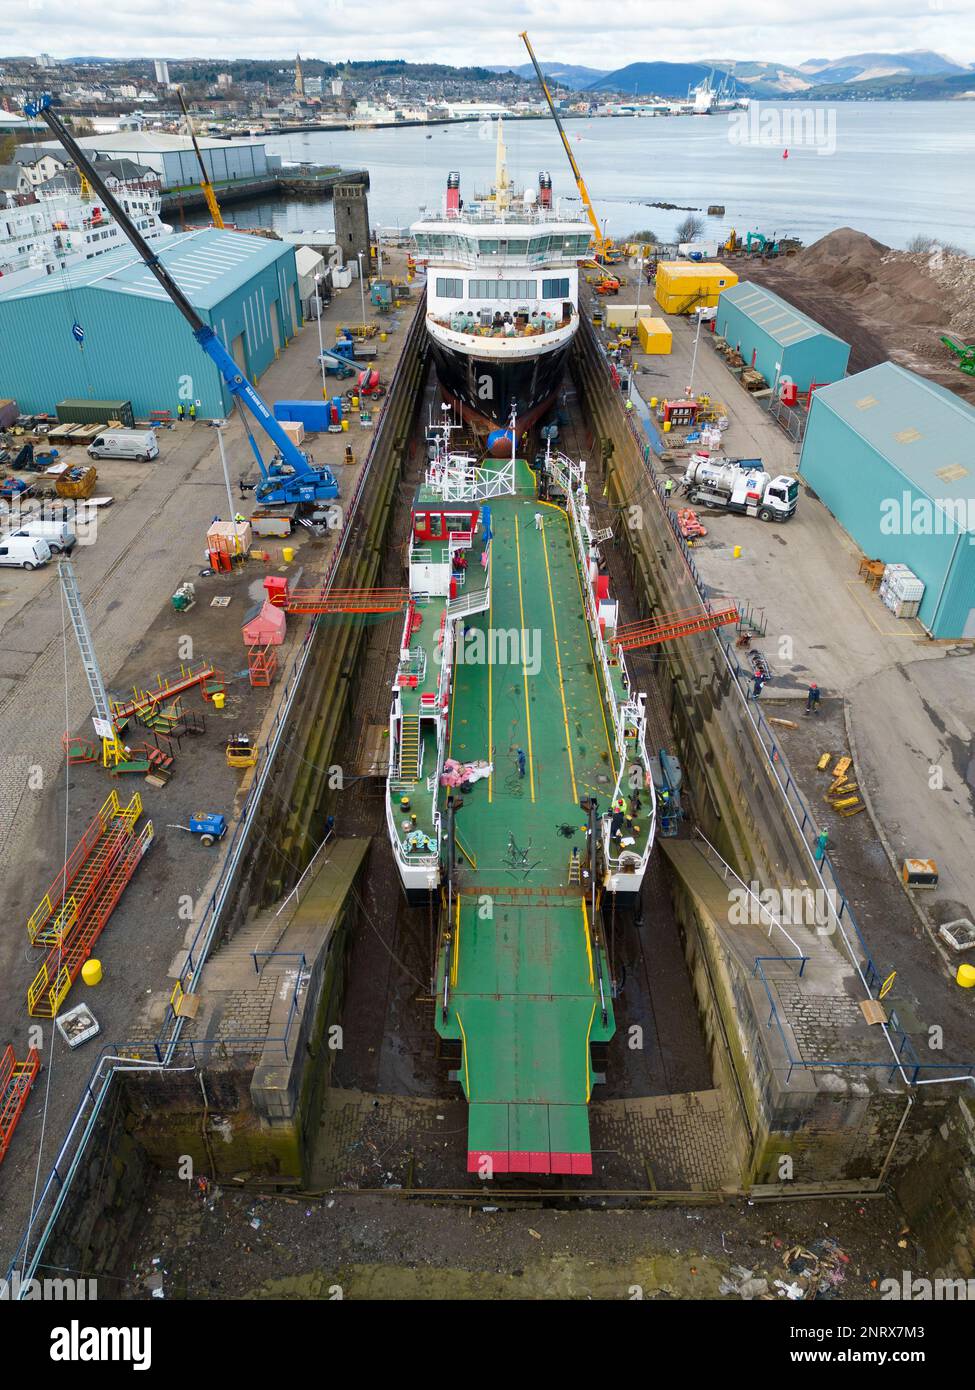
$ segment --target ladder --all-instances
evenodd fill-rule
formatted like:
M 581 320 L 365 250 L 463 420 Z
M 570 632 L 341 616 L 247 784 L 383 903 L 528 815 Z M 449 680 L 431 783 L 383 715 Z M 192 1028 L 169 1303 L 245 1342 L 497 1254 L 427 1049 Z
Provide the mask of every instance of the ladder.
M 570 859 L 569 865 L 568 880 L 569 884 L 581 884 L 581 866 L 577 847 L 574 847 Z
M 62 555 L 58 565 L 59 577 L 93 701 L 95 733 L 103 740 L 103 753 L 106 763 L 110 755 L 117 754 L 118 745 L 112 713 L 95 651 L 93 640 L 72 564 L 69 558 Z
M 419 776 L 420 762 L 420 743 L 419 714 L 403 714 L 400 743 L 399 770 L 401 777 L 415 779 Z

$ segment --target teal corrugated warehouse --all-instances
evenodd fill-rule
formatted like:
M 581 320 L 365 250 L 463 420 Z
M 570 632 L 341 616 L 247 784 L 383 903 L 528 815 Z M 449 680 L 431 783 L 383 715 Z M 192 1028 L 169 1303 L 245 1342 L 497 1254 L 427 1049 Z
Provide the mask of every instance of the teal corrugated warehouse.
M 889 361 L 813 392 L 800 463 L 801 475 L 869 558 L 907 565 L 926 585 L 918 617 L 932 637 L 944 639 L 975 638 L 975 410 L 955 394 Z
M 188 325 L 132 248 L 119 248 L 75 267 L 5 290 L 0 280 L 0 397 L 12 397 L 24 413 L 53 412 L 57 402 L 65 398 L 129 399 L 137 418 L 146 418 L 152 409 L 170 409 L 195 400 L 201 418 L 222 418 L 232 405 L 219 373 L 195 341 Z M 259 378 L 301 323 L 294 247 L 281 242 L 223 230 L 207 229 L 168 237 L 157 253 L 169 271 L 251 380 Z M 80 347 L 72 331 L 76 324 L 84 334 Z
M 751 282 L 743 281 L 721 292 L 717 305 L 716 332 L 739 351 L 746 364 L 755 367 L 772 386 L 790 379 L 804 393 L 813 383 L 830 383 L 841 379 L 846 373 L 850 350 L 849 345 L 771 291 Z

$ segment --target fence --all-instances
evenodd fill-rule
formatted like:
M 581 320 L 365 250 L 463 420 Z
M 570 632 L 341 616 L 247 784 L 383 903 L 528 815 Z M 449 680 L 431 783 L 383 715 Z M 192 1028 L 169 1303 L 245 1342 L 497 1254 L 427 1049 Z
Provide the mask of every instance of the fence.
M 197 1066 L 197 1050 L 207 1045 L 226 1048 L 228 1044 L 251 1045 L 258 1040 L 239 1038 L 181 1042 L 183 1020 L 172 1006 L 159 1036 L 153 1043 L 122 1044 L 103 1051 L 93 1069 L 65 1139 L 33 1209 L 30 1222 L 10 1266 L 10 1275 L 22 1263 L 23 1287 L 28 1287 L 65 1201 L 116 1073 L 143 1070 L 178 1069 L 179 1058 L 190 1059 L 186 1069 Z M 260 752 L 252 783 L 231 836 L 218 883 L 206 904 L 172 995 L 194 993 L 203 965 L 216 938 L 224 910 L 229 903 L 253 825 L 307 665 L 320 618 L 314 615 L 307 623 L 301 645 L 284 682 L 268 739 Z M 353 524 L 379 448 L 389 428 L 390 407 L 408 364 L 424 334 L 424 309 L 422 296 L 381 408 L 367 460 L 347 505 L 343 525 L 319 588 L 322 596 L 329 592 L 353 531 Z M 48 1213 L 37 1243 L 29 1249 L 31 1237 L 41 1211 Z M 287 1034 L 281 1039 L 261 1039 L 261 1044 L 287 1043 Z

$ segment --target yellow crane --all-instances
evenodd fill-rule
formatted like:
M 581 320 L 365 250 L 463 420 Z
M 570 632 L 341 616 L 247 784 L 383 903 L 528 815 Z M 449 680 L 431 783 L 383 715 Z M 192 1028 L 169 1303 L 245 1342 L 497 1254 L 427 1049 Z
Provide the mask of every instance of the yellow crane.
M 206 169 L 183 93 L 182 88 L 177 88 L 177 94 L 182 111 L 186 121 L 187 132 L 191 138 L 200 169 L 200 184 L 211 218 L 213 226 L 221 229 L 225 228 L 217 199 Z
M 565 150 L 579 194 L 593 228 L 596 260 L 603 264 L 613 264 L 622 260 L 622 254 L 605 235 L 600 225 L 579 166 L 572 152 L 570 144 L 526 31 L 520 35 L 525 45 Z

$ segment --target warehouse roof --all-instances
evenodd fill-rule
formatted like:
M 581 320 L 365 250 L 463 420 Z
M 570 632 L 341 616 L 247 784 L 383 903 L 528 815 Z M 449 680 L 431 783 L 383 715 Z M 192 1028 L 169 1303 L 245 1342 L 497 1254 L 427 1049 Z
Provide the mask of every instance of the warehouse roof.
M 950 391 L 893 363 L 887 362 L 815 390 L 812 402 L 824 404 L 918 489 L 932 498 L 975 498 L 975 409 Z
M 153 246 L 162 262 L 197 309 L 210 310 L 240 286 L 294 248 L 287 244 L 237 232 L 209 228 L 190 233 L 176 234 Z M 5 290 L 0 279 L 0 305 L 11 300 L 83 290 L 88 288 L 163 301 L 169 298 L 132 247 L 127 246 L 103 254 L 75 267 Z
M 143 154 L 178 152 L 194 152 L 193 140 L 188 136 L 152 131 L 112 131 L 79 138 L 78 143 L 83 149 L 95 152 L 124 152 L 136 155 Z M 197 142 L 203 149 L 248 146 L 263 146 L 263 142 L 245 138 L 232 140 L 198 137 Z M 47 141 L 40 147 L 46 151 L 54 151 L 63 155 L 62 147 L 56 142 Z
M 783 348 L 819 335 L 843 341 L 811 318 L 802 313 L 770 290 L 748 281 L 743 281 L 720 292 L 719 309 L 730 302 Z

